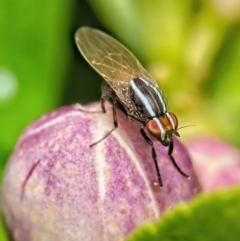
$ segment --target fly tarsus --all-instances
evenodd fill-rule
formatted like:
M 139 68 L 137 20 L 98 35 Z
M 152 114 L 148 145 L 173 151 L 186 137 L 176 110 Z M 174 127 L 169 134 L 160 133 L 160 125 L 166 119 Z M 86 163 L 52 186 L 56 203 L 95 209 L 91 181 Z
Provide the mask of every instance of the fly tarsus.
M 93 111 L 86 110 L 79 108 L 78 107 L 78 111 L 86 113 L 93 113 L 94 114 L 101 113 L 105 114 L 106 113 L 105 102 L 104 98 L 101 98 L 101 109 L 103 110 Z

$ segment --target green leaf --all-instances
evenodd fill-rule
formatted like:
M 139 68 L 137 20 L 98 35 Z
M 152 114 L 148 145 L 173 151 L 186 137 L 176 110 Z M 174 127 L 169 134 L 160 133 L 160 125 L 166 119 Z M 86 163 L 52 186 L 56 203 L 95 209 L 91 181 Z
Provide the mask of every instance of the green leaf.
M 237 26 L 234 28 L 229 29 L 227 38 L 218 55 L 213 67 L 211 77 L 204 87 L 204 92 L 208 95 L 209 101 L 211 105 L 211 109 L 215 110 L 215 113 L 211 113 L 212 116 L 215 116 L 215 119 L 218 120 L 214 125 L 222 136 L 226 137 L 240 146 L 240 140 L 239 138 L 240 132 L 239 124 L 240 112 L 239 98 L 240 86 L 240 36 L 239 27 Z
M 0 218 L 0 239 L 1 241 L 5 241 L 9 240 L 7 239 L 7 235 L 4 228 L 2 221 L 2 218 Z
M 201 195 L 188 204 L 183 204 L 176 207 L 172 210 L 164 214 L 161 220 L 154 223 L 150 223 L 146 224 L 135 231 L 128 237 L 127 241 L 160 241 L 227 241 L 238 241 L 240 236 L 240 224 L 239 220 L 240 214 L 240 188 L 235 189 L 218 191 L 207 196 Z
M 1 34 L 0 41 L 0 127 L 1 130 L 0 141 L 1 150 L 5 153 L 9 153 L 17 137 L 24 127 L 31 121 L 40 115 L 58 104 L 63 85 L 64 77 L 66 73 L 69 59 L 68 42 L 68 35 L 67 31 L 71 21 L 71 12 L 72 2 L 53 0 L 49 1 L 25 0 L 20 1 L 2 0 L 0 4 L 0 30 Z

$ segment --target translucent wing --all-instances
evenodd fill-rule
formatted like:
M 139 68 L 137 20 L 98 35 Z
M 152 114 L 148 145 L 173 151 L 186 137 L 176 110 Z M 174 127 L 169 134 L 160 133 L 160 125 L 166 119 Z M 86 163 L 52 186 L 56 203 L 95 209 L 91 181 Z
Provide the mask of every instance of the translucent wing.
M 133 54 L 126 48 L 116 40 L 105 33 L 99 30 L 94 29 L 87 27 L 82 27 L 77 30 L 75 37 L 76 43 L 78 48 L 84 57 L 89 63 L 108 83 L 115 91 L 120 98 L 124 98 L 125 97 L 120 95 L 123 90 L 128 84 L 130 80 L 136 77 L 142 77 L 147 80 L 153 85 L 157 86 L 156 82 L 154 81 L 148 73 L 142 66 Z

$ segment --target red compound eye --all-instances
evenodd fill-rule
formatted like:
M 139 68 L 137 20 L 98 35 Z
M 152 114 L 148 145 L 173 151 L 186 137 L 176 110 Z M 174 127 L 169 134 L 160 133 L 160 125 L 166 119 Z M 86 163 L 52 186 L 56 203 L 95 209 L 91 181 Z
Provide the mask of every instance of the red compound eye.
M 148 131 L 153 137 L 157 138 L 157 139 L 161 137 L 161 132 L 157 122 L 155 121 L 157 120 L 151 120 L 147 122 L 146 126 Z
M 175 114 L 174 114 L 170 112 L 169 113 L 169 114 L 174 124 L 173 130 L 174 129 L 175 131 L 178 127 L 178 120 Z

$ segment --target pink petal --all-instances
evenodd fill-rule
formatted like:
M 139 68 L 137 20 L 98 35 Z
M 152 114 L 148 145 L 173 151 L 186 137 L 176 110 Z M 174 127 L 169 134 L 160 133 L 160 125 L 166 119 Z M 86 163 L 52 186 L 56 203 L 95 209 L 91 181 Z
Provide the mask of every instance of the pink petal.
M 229 186 L 236 185 L 240 185 L 240 151 L 231 145 L 216 138 L 210 137 L 205 137 L 201 138 L 198 138 L 188 143 L 188 149 L 192 157 L 195 169 L 198 175 L 200 181 L 205 192 L 210 192 L 213 190 Z

